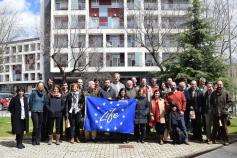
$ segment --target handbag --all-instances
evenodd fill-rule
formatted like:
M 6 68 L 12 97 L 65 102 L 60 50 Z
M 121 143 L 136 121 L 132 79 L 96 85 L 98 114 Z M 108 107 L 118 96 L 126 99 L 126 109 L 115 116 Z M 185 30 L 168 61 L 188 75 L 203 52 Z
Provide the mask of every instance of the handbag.
M 70 122 L 68 118 L 68 116 L 65 121 L 65 126 L 66 128 L 70 128 Z

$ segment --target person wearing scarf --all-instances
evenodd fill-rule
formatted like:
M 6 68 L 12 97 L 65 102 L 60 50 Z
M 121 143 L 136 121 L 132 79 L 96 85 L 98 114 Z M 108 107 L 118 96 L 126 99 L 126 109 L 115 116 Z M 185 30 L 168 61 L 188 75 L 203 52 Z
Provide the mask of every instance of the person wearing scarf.
M 55 120 L 56 122 L 56 145 L 60 145 L 60 136 L 61 128 L 62 114 L 64 107 L 64 101 L 62 95 L 61 90 L 59 85 L 54 85 L 52 90 L 53 91 L 49 93 L 49 97 L 46 104 L 47 109 L 49 112 L 48 126 L 50 126 L 46 129 L 48 129 L 48 137 L 49 135 L 48 145 L 51 145 L 53 141 L 53 130 Z
M 32 140 L 32 145 L 40 145 L 41 134 L 41 130 L 43 118 L 43 111 L 46 101 L 47 97 L 44 88 L 44 83 L 42 82 L 38 82 L 36 86 L 36 90 L 31 93 L 29 100 L 29 107 L 31 110 L 31 116 L 33 125 Z
M 79 84 L 75 83 L 73 85 L 72 83 L 71 91 L 68 95 L 66 101 L 66 115 L 69 119 L 70 123 L 70 143 L 74 144 L 74 140 L 75 141 L 78 143 L 80 142 L 79 138 L 80 134 L 80 130 L 82 115 L 82 106 L 84 103 L 84 96 L 81 90 L 79 93 L 78 85 Z
M 158 140 L 161 146 L 162 145 L 164 144 L 163 140 L 165 128 L 165 113 L 166 107 L 165 100 L 160 97 L 160 93 L 158 89 L 154 91 L 154 94 L 151 101 L 150 118 L 151 118 L 149 124 L 151 127 L 155 127 L 157 135 L 158 135 Z
M 29 132 L 29 116 L 28 101 L 27 97 L 24 96 L 25 91 L 23 87 L 19 87 L 17 90 L 17 95 L 11 99 L 9 106 L 9 110 L 11 113 L 12 131 L 16 136 L 17 145 L 15 146 L 19 149 L 22 149 L 26 147 L 22 144 L 23 139 L 24 131 Z

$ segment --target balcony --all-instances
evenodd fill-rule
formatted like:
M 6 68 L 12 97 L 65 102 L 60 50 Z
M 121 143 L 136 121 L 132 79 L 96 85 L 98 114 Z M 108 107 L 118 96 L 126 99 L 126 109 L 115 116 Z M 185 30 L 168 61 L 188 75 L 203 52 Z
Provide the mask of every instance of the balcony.
M 164 10 L 188 10 L 190 8 L 190 4 L 174 4 L 162 3 L 161 5 L 161 9 Z
M 68 17 L 55 17 L 55 29 L 68 29 Z
M 85 16 L 72 16 L 71 28 L 76 29 L 85 29 Z
M 68 10 L 68 1 L 66 0 L 56 0 L 55 3 L 55 10 Z
M 107 35 L 106 38 L 106 47 L 124 47 L 124 35 Z
M 125 66 L 124 57 L 125 59 L 124 53 L 107 53 L 106 56 L 106 67 L 123 67 Z
M 85 10 L 85 3 L 86 5 L 85 0 L 71 0 L 71 4 L 73 4 L 71 6 L 72 10 Z

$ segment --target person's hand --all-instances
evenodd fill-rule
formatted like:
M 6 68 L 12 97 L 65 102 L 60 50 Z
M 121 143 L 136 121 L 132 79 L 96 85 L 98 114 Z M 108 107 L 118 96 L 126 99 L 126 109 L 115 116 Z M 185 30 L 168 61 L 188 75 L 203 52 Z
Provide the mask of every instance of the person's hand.
M 176 111 L 177 108 L 175 106 L 171 108 L 173 109 L 171 110 Z
M 151 116 L 151 121 L 154 121 L 154 116 Z
M 190 109 L 193 110 L 194 109 L 193 106 L 190 106 Z
M 184 115 L 184 112 L 182 111 L 179 112 L 181 113 L 179 114 Z

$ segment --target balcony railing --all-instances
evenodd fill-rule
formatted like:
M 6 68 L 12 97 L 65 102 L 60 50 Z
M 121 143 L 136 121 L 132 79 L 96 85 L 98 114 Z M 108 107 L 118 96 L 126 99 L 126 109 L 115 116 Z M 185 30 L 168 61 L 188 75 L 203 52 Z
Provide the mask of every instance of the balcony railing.
M 161 9 L 164 10 L 188 10 L 189 9 L 191 5 L 189 4 L 175 4 L 161 3 Z
M 147 10 L 158 10 L 158 3 L 144 3 L 144 9 Z

